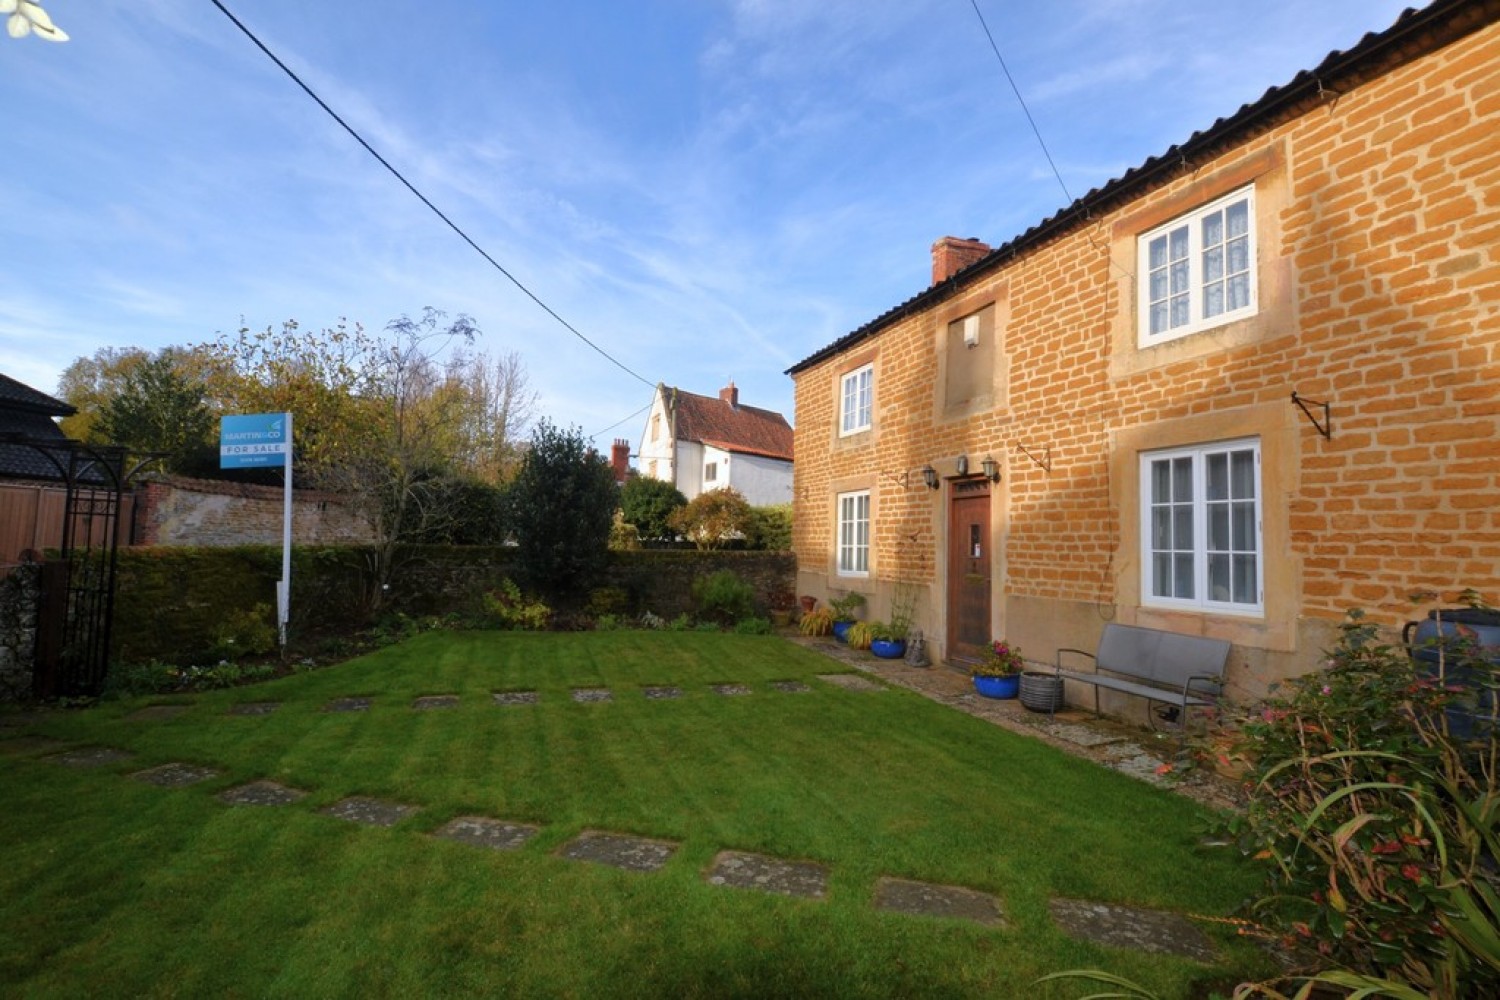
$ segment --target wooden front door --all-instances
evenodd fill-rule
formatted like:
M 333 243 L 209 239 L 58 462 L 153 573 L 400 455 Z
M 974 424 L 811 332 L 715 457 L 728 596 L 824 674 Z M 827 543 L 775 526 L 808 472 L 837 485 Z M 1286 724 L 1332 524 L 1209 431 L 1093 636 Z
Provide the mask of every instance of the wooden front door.
M 957 481 L 951 484 L 947 585 L 948 605 L 947 660 L 956 663 L 972 663 L 984 658 L 990 641 L 992 552 L 991 546 L 989 481 L 983 479 Z

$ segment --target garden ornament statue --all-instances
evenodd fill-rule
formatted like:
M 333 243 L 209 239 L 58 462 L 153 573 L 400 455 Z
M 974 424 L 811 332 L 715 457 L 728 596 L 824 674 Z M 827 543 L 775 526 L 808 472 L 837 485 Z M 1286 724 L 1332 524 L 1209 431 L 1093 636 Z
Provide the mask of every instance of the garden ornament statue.
M 903 660 L 905 665 L 913 667 L 926 667 L 930 665 L 925 646 L 925 640 L 920 629 L 911 628 L 907 636 L 907 645 Z

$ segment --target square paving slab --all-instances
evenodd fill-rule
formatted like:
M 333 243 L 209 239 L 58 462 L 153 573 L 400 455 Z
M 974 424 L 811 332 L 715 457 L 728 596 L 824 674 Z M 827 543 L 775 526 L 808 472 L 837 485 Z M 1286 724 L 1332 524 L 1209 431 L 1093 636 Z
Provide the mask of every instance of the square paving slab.
M 65 752 L 45 758 L 67 766 L 78 768 L 93 768 L 102 767 L 128 760 L 135 756 L 130 752 L 119 748 L 103 747 L 90 747 Z
M 729 684 L 718 684 L 712 685 L 712 690 L 717 694 L 721 696 L 735 696 L 748 695 L 753 693 L 751 688 L 746 685 L 731 683 Z
M 419 807 L 368 797 L 357 796 L 344 799 L 320 810 L 322 814 L 360 824 L 387 827 L 393 826 L 401 820 L 419 811 Z
M 174 718 L 188 711 L 191 706 L 180 704 L 161 704 L 147 706 L 142 708 L 126 717 L 129 721 L 160 721 Z
M 774 690 L 785 693 L 799 693 L 808 692 L 812 689 L 807 685 L 799 681 L 787 680 L 781 681 L 774 681 L 771 685 Z
M 505 706 L 531 705 L 539 703 L 539 694 L 535 691 L 511 691 L 509 692 L 493 692 L 493 699 L 495 704 Z
M 1048 904 L 1053 918 L 1064 932 L 1076 938 L 1108 946 L 1175 955 L 1206 963 L 1217 960 L 1213 944 L 1203 932 L 1185 917 L 1178 914 L 1125 907 L 1081 900 L 1055 899 Z
M 306 796 L 307 792 L 292 788 L 267 780 L 261 780 L 252 782 L 229 789 L 219 794 L 218 798 L 223 802 L 234 805 L 273 806 L 292 804 Z
M 435 695 L 415 698 L 411 707 L 416 710 L 430 710 L 458 708 L 460 700 L 458 695 Z
M 973 921 L 988 926 L 999 926 L 1003 921 L 1003 911 L 998 899 L 991 895 L 967 888 L 932 884 L 902 879 L 885 877 L 877 881 L 874 905 L 877 909 L 888 910 L 910 915 L 953 918 Z
M 586 861 L 631 871 L 650 872 L 660 869 L 676 851 L 678 844 L 626 835 L 586 831 L 565 845 L 560 852 L 561 856 L 574 860 Z
M 217 776 L 220 772 L 211 768 L 177 762 L 173 762 L 131 774 L 133 779 L 162 787 L 172 788 L 185 787 Z
M 227 714 L 237 716 L 263 716 L 271 714 L 278 710 L 281 706 L 281 702 L 248 702 L 234 705 L 229 708 Z
M 828 872 L 826 867 L 812 862 L 795 862 L 762 855 L 731 851 L 724 851 L 717 856 L 706 878 L 710 884 L 750 889 L 791 896 L 820 899 L 826 895 Z
M 885 690 L 885 686 L 857 674 L 843 673 L 836 674 L 821 674 L 817 677 L 827 683 L 850 691 L 863 692 L 876 692 Z
M 323 712 L 334 713 L 361 712 L 368 710 L 371 705 L 371 699 L 367 697 L 345 697 L 332 700 L 323 707 Z
M 680 698 L 682 693 L 679 687 L 668 686 L 648 686 L 643 689 L 644 698 L 655 700 L 664 700 Z
M 612 691 L 607 688 L 580 688 L 571 690 L 572 701 L 582 703 L 595 703 L 612 701 Z
M 1039 727 L 1043 732 L 1076 745 L 1089 748 L 1120 742 L 1125 738 L 1121 735 L 1107 733 L 1084 725 L 1061 723 L 1043 725 Z
M 474 816 L 460 816 L 433 832 L 432 836 L 477 846 L 500 850 L 513 850 L 521 847 L 538 832 L 539 828 L 533 825 L 511 823 L 494 818 Z

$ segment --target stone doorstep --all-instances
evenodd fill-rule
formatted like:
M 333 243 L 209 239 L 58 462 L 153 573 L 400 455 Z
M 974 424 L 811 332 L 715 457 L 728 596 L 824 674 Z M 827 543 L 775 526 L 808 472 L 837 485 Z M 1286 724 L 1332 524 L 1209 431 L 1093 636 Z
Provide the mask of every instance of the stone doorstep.
M 220 793 L 217 797 L 226 804 L 235 805 L 272 806 L 292 804 L 304 798 L 308 793 L 304 791 L 284 786 L 270 780 L 259 780 L 235 787 Z
M 263 716 L 271 714 L 281 707 L 281 702 L 248 702 L 234 705 L 229 708 L 226 714 L 234 716 Z
M 318 810 L 322 814 L 358 824 L 386 827 L 393 826 L 401 820 L 419 811 L 419 807 L 365 796 L 352 796 Z
M 216 769 L 177 762 L 173 762 L 133 773 L 130 777 L 135 780 L 166 788 L 176 788 L 185 787 L 218 776 L 220 772 Z
M 768 856 L 735 851 L 722 851 L 716 857 L 705 878 L 709 884 L 754 890 L 803 898 L 824 899 L 827 891 L 828 869 L 823 865 L 811 862 L 794 862 Z
M 940 885 L 890 877 L 882 877 L 877 880 L 874 904 L 877 909 L 893 911 L 907 915 L 962 919 L 993 927 L 1003 926 L 1004 922 L 1003 909 L 997 897 L 975 890 L 962 887 Z
M 537 704 L 540 700 L 538 691 L 509 691 L 507 692 L 492 692 L 492 697 L 495 704 L 503 706 L 530 705 Z
M 73 750 L 50 756 L 45 759 L 74 768 L 93 768 L 102 767 L 132 759 L 134 755 L 132 752 L 117 748 L 107 747 L 91 747 Z
M 424 711 L 457 708 L 460 702 L 459 695 L 445 694 L 443 695 L 424 696 L 414 699 L 411 707 L 415 710 Z
M 322 711 L 326 713 L 342 713 L 367 711 L 371 707 L 372 699 L 368 697 L 345 697 L 331 700 L 323 706 Z
M 1107 946 L 1182 957 L 1211 965 L 1217 958 L 1214 946 L 1210 939 L 1187 918 L 1179 914 L 1072 899 L 1054 899 L 1049 902 L 1049 909 L 1054 920 L 1065 933 L 1078 939 Z
M 530 824 L 512 823 L 497 819 L 479 816 L 459 816 L 430 834 L 434 837 L 497 850 L 515 850 L 521 847 L 539 832 L 540 827 Z
M 585 861 L 630 871 L 651 872 L 660 869 L 678 849 L 677 843 L 633 836 L 595 831 L 585 831 L 563 846 L 558 852 L 560 856 L 573 860 Z

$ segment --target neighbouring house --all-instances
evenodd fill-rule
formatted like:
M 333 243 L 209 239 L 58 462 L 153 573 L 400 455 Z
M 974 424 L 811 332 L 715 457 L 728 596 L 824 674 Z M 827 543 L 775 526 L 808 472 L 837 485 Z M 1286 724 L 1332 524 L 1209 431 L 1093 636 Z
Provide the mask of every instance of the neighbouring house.
M 974 239 L 941 239 L 933 248 L 932 286 L 791 367 L 796 401 L 795 541 L 801 594 L 865 593 L 872 618 L 888 615 L 896 582 L 915 585 L 929 651 L 958 665 L 979 657 L 988 639 L 1005 636 L 1034 661 L 1050 662 L 1059 646 L 1092 650 L 1108 620 L 1230 640 L 1229 694 L 1242 699 L 1319 665 L 1346 610 L 1359 607 L 1384 626 L 1412 618 L 1411 592 L 1469 587 L 1500 601 L 1500 2 L 1439 0 L 1360 40 L 994 249 Z
M 780 413 L 740 404 L 738 390 L 731 381 L 716 397 L 702 396 L 658 383 L 638 451 L 638 473 L 671 483 L 690 500 L 703 492 L 731 486 L 745 496 L 752 507 L 791 503 L 793 479 L 793 429 Z

